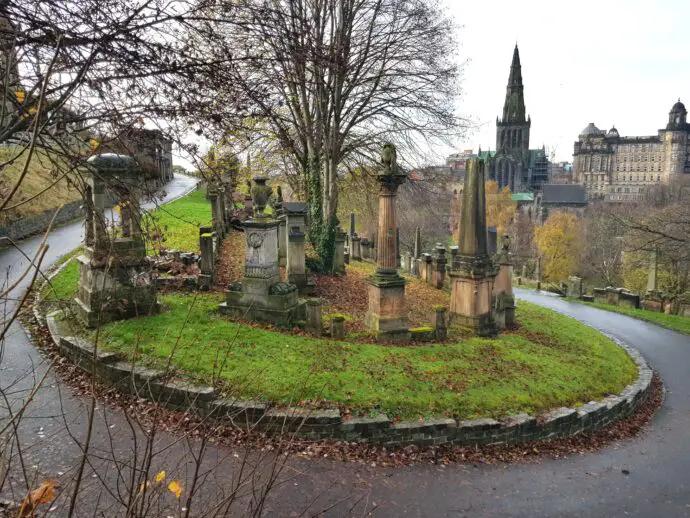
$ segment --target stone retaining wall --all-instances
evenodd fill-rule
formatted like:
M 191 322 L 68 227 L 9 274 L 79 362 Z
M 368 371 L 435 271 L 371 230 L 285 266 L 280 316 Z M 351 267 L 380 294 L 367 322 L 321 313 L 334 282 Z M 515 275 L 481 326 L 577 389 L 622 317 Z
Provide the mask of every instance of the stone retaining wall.
M 34 216 L 24 218 L 14 221 L 0 223 L 0 237 L 8 237 L 14 240 L 18 240 L 23 239 L 32 235 L 45 232 L 49 225 L 55 212 L 55 207 L 44 211 Z M 63 224 L 83 216 L 83 212 L 82 208 L 83 200 L 77 200 L 64 205 L 55 219 L 54 226 Z
M 648 399 L 651 391 L 652 372 L 639 352 L 618 341 L 638 365 L 638 379 L 619 394 L 573 408 L 561 407 L 540 416 L 522 414 L 506 416 L 497 420 L 488 418 L 464 421 L 449 419 L 395 422 L 383 414 L 352 418 L 342 416 L 339 410 L 312 410 L 301 408 L 278 408 L 254 401 L 244 401 L 225 398 L 212 387 L 198 386 L 167 379 L 164 372 L 131 365 L 115 353 L 95 351 L 92 343 L 77 337 L 65 336 L 65 326 L 59 320 L 61 312 L 52 312 L 46 319 L 53 340 L 64 356 L 103 383 L 115 387 L 120 391 L 159 402 L 163 406 L 179 410 L 189 410 L 205 418 L 212 418 L 231 426 L 246 427 L 269 433 L 294 433 L 302 437 L 315 440 L 328 439 L 394 445 L 476 445 L 501 444 L 552 439 L 597 431 L 631 414 Z

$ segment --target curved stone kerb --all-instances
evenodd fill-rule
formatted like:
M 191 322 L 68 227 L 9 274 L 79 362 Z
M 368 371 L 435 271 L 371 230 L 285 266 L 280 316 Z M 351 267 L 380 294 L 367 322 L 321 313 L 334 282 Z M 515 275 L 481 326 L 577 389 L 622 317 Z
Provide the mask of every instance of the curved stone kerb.
M 83 339 L 63 335 L 58 318 L 61 312 L 52 312 L 46 319 L 52 339 L 64 356 L 103 383 L 115 387 L 124 392 L 158 402 L 163 406 L 179 410 L 189 410 L 205 418 L 212 418 L 231 426 L 246 428 L 268 433 L 288 433 L 315 440 L 331 439 L 392 445 L 434 445 L 443 444 L 463 446 L 515 443 L 560 438 L 585 433 L 593 433 L 631 414 L 648 399 L 651 392 L 653 372 L 638 351 L 614 338 L 614 342 L 625 350 L 638 366 L 638 379 L 618 394 L 574 408 L 562 407 L 538 416 L 525 414 L 509 415 L 499 419 L 486 418 L 460 421 L 450 418 L 420 421 L 395 422 L 383 414 L 352 418 L 342 415 L 338 409 L 319 410 L 271 407 L 263 403 L 229 398 L 217 393 L 213 387 L 201 387 L 169 380 L 165 372 L 133 366 L 114 353 L 94 352 L 94 345 Z

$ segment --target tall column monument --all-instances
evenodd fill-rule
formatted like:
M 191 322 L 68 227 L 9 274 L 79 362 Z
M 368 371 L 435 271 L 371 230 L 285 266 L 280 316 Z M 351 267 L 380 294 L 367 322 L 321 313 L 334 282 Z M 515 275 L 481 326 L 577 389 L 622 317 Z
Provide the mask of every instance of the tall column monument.
M 470 159 L 467 163 L 467 169 L 462 196 L 462 205 L 459 247 L 457 262 L 452 265 L 448 273 L 451 279 L 451 292 L 450 317 L 453 322 L 472 328 L 478 335 L 495 335 L 496 327 L 492 312 L 492 294 L 494 281 L 497 272 L 488 252 L 486 218 L 484 160 Z
M 396 202 L 398 188 L 408 177 L 397 165 L 396 150 L 392 144 L 385 144 L 382 151 L 382 160 L 383 168 L 377 179 L 380 185 L 377 241 L 376 272 L 367 279 L 369 306 L 365 321 L 369 330 L 379 338 L 386 340 L 409 340 L 408 320 L 404 301 L 405 281 L 397 272 L 397 246 L 396 231 L 397 227 Z

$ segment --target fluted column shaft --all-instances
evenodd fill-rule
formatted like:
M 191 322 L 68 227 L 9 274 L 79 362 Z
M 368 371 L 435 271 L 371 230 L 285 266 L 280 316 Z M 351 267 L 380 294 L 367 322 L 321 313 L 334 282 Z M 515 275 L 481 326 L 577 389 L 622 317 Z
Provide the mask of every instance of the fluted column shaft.
M 377 248 L 377 267 L 381 270 L 396 270 L 396 265 L 397 250 L 396 243 L 396 229 L 397 225 L 396 212 L 396 193 L 382 192 L 379 195 L 379 216 Z

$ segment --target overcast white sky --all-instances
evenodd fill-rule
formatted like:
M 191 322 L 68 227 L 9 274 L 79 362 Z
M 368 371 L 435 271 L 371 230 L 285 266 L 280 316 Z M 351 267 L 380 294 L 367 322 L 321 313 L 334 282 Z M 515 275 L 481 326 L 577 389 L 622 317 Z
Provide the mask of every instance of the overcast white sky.
M 690 12 L 690 3 L 686 0 L 574 0 L 445 0 L 449 11 L 459 26 L 459 55 L 467 60 L 463 83 L 464 93 L 459 106 L 461 112 L 481 124 L 464 142 L 458 142 L 458 149 L 495 149 L 495 118 L 501 113 L 514 45 L 519 45 L 527 111 L 532 117 L 530 148 L 537 148 L 544 144 L 555 151 L 556 160 L 572 160 L 573 144 L 581 130 L 591 121 L 604 130 L 615 124 L 622 135 L 652 135 L 666 125 L 669 110 L 678 97 L 690 107 L 690 40 L 687 22 Z

